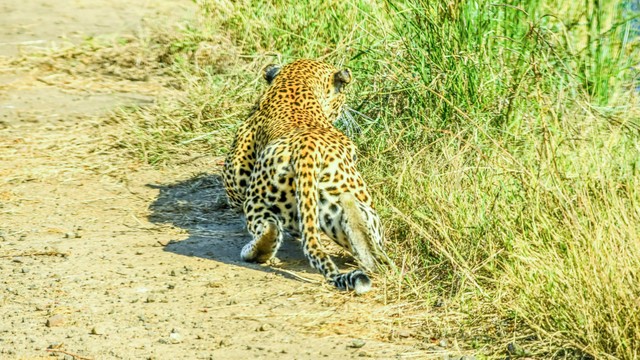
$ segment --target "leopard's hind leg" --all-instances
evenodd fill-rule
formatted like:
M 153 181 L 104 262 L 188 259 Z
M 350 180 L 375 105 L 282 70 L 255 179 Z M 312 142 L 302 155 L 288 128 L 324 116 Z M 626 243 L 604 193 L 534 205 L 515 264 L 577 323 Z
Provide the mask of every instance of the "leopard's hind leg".
M 242 248 L 241 257 L 244 261 L 264 263 L 270 260 L 274 257 L 283 241 L 283 229 L 278 219 L 267 210 L 252 213 L 247 219 L 247 228 L 253 239 Z
M 368 271 L 373 271 L 378 265 L 389 264 L 390 260 L 383 248 L 383 237 L 382 226 L 379 217 L 372 207 L 360 201 L 352 194 L 352 193 L 346 192 L 339 195 L 339 202 L 341 210 L 340 215 L 339 228 L 336 232 L 341 243 L 348 242 L 348 248 L 362 267 Z
M 268 194 L 264 193 L 265 184 L 272 174 L 267 174 L 263 172 L 263 159 L 259 159 L 251 179 L 246 199 L 243 205 L 247 224 L 247 229 L 253 238 L 251 241 L 244 246 L 241 252 L 241 258 L 246 261 L 263 263 L 272 259 L 275 255 L 282 243 L 283 239 L 283 226 L 280 218 L 277 213 L 279 209 L 268 201 Z

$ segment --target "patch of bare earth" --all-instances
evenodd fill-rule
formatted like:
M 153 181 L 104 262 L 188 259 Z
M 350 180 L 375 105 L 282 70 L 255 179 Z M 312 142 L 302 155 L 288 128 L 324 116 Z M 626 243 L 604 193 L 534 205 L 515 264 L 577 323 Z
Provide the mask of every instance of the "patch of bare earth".
M 249 239 L 240 216 L 227 209 L 218 173 L 220 159 L 204 156 L 186 165 L 156 170 L 121 155 L 107 145 L 109 137 L 121 124 L 108 123 L 106 113 L 120 105 L 149 103 L 163 90 L 161 78 L 130 79 L 116 77 L 97 79 L 42 65 L 32 68 L 6 57 L 0 66 L 0 358 L 129 359 L 299 359 L 372 357 L 377 358 L 441 358 L 443 354 L 418 341 L 416 322 L 406 317 L 402 306 L 386 304 L 381 290 L 361 297 L 332 290 L 308 266 L 295 242 L 290 240 L 279 258 L 281 262 L 272 266 L 250 265 L 239 261 L 240 248 Z M 44 0 L 6 0 L 0 7 L 3 14 L 0 54 L 14 56 L 32 46 L 51 46 L 51 41 L 75 41 L 86 35 L 121 34 L 137 30 L 145 16 L 175 21 L 194 12 L 190 2 L 161 1 L 69 1 L 62 5 Z

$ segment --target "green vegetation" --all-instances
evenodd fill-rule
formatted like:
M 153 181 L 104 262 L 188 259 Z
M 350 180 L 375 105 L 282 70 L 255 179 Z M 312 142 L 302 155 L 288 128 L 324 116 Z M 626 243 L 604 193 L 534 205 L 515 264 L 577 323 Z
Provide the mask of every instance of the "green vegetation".
M 593 356 L 598 358 L 639 359 L 640 353 L 640 105 L 637 87 L 640 39 L 632 26 L 633 14 L 626 13 L 620 0 L 586 0 L 580 3 L 552 0 L 510 1 L 409 0 L 378 3 L 361 0 L 250 1 L 200 0 L 203 20 L 183 29 L 179 38 L 170 38 L 172 63 L 184 96 L 171 96 L 152 108 L 129 110 L 119 116 L 131 122 L 132 137 L 122 143 L 151 163 L 163 163 L 180 153 L 209 151 L 223 156 L 236 126 L 243 120 L 263 86 L 258 70 L 270 63 L 311 56 L 351 68 L 357 81 L 350 89 L 350 102 L 359 131 L 352 136 L 361 150 L 361 165 L 386 224 L 390 248 L 403 273 L 388 275 L 389 292 L 401 300 L 424 305 L 424 320 L 435 333 L 455 338 L 482 354 L 504 356 L 509 342 L 516 342 L 523 350 L 516 355 L 545 358 Z M 445 310 L 430 307 L 436 298 L 442 298 L 456 318 L 448 322 Z

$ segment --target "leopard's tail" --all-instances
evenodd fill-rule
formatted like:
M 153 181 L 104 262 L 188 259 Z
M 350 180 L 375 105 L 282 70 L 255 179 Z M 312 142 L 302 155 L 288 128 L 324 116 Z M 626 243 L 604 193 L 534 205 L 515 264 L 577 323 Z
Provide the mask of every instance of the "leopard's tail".
M 373 271 L 377 267 L 384 264 L 390 264 L 390 260 L 383 248 L 383 235 L 380 220 L 376 212 L 369 206 L 361 202 L 352 193 L 346 192 L 340 195 L 339 200 L 342 210 L 342 215 L 340 221 L 342 228 L 345 232 L 350 244 L 352 253 L 362 267 L 368 271 Z
M 319 196 L 318 183 L 320 169 L 319 165 L 322 160 L 321 153 L 313 142 L 306 142 L 304 150 L 299 148 L 298 154 L 300 154 L 294 162 L 297 206 L 304 253 L 312 266 L 320 271 L 328 281 L 341 290 L 353 290 L 359 294 L 367 292 L 371 289 L 371 279 L 361 270 L 356 270 L 346 273 L 340 273 L 336 265 L 324 251 L 320 239 L 320 227 L 318 209 L 318 200 Z

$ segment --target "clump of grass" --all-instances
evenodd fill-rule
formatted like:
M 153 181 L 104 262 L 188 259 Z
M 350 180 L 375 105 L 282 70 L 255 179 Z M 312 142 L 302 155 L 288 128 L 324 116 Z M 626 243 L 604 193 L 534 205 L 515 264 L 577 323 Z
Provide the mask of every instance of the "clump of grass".
M 213 77 L 199 71 L 181 73 L 182 81 L 178 84 L 179 88 L 167 91 L 152 106 L 124 108 L 113 114 L 114 120 L 126 124 L 125 133 L 118 136 L 116 145 L 125 149 L 145 162 L 152 164 L 161 164 L 169 162 L 180 162 L 206 154 L 210 156 L 219 156 L 226 153 L 239 119 L 245 115 L 255 99 L 255 94 L 247 89 L 252 88 L 251 83 L 255 82 L 254 69 L 247 70 L 244 67 L 242 71 L 230 72 Z M 228 99 L 232 93 L 235 97 L 234 102 Z
M 265 2 L 209 0 L 200 3 L 205 21 L 185 30 L 181 38 L 172 39 L 178 60 L 173 63 L 180 93 L 160 101 L 155 107 L 130 110 L 117 116 L 130 122 L 131 134 L 122 144 L 152 163 L 171 161 L 175 154 L 206 151 L 224 155 L 234 129 L 251 107 L 262 85 L 257 70 L 270 62 L 285 62 L 298 57 L 315 57 L 352 68 L 357 81 L 351 89 L 351 107 L 367 117 L 357 117 L 362 131 L 353 137 L 361 149 L 361 166 L 387 225 L 389 245 L 402 271 L 389 277 L 402 287 L 398 300 L 446 298 L 446 307 L 457 311 L 448 324 L 443 316 L 425 313 L 424 324 L 441 324 L 440 334 L 458 338 L 484 355 L 504 356 L 510 342 L 511 355 L 551 358 L 590 356 L 606 358 L 637 359 L 640 355 L 639 271 L 640 267 L 640 148 L 637 83 L 631 65 L 639 63 L 638 39 L 631 38 L 629 24 L 638 14 L 628 14 L 620 1 L 587 0 L 578 4 L 544 0 L 516 3 L 405 0 L 400 2 L 334 1 L 304 0 L 293 5 L 278 1 Z M 227 47 L 234 60 L 218 68 L 203 66 L 190 55 L 209 34 L 224 34 L 231 42 Z
M 517 318 L 538 332 L 538 338 L 546 342 L 545 349 L 529 344 L 529 351 L 546 358 L 554 355 L 549 339 L 555 348 L 568 345 L 585 353 L 631 359 L 637 357 L 640 322 L 636 306 L 638 257 L 625 255 L 637 250 L 640 218 L 637 210 L 639 176 L 637 123 L 625 110 L 637 114 L 637 95 L 628 91 L 631 78 L 623 65 L 638 60 L 626 57 L 584 59 L 552 30 L 554 23 L 535 16 L 550 4 L 528 4 L 534 8 L 524 9 L 481 2 L 452 4 L 436 2 L 389 3 L 405 55 L 394 70 L 401 83 L 409 84 L 400 94 L 411 109 L 387 107 L 377 125 L 378 133 L 373 149 L 367 173 L 383 184 L 375 189 L 390 210 L 392 236 L 422 250 L 412 265 L 419 277 L 438 277 L 434 290 L 464 297 L 470 311 L 489 300 L 503 316 Z M 615 38 L 623 21 L 598 34 L 598 41 L 610 43 L 609 52 L 626 52 L 638 45 Z M 606 67 L 609 74 L 616 73 L 618 81 L 606 91 L 588 86 L 599 81 L 601 74 L 585 73 L 579 65 L 588 60 L 591 67 Z M 613 99 L 616 94 L 626 94 L 632 103 L 624 108 L 609 105 L 604 108 L 628 128 L 613 125 L 594 106 Z M 379 148 L 388 149 L 382 157 Z
M 453 293 L 479 304 L 489 301 L 505 316 L 516 317 L 558 347 L 569 345 L 583 353 L 632 359 L 638 357 L 640 322 L 636 306 L 639 287 L 635 281 L 640 264 L 633 254 L 637 250 L 640 218 L 638 211 L 638 139 L 635 120 L 623 112 L 630 109 L 607 105 L 606 109 L 631 127 L 626 128 L 613 125 L 593 107 L 611 100 L 616 93 L 628 95 L 631 111 L 637 114 L 637 95 L 628 91 L 631 78 L 623 65 L 639 60 L 618 55 L 638 45 L 616 38 L 623 21 L 597 32 L 598 42 L 607 42 L 614 56 L 582 57 L 552 30 L 555 22 L 535 15 L 550 4 L 530 3 L 529 10 L 484 2 L 459 3 L 409 1 L 388 4 L 405 55 L 395 69 L 401 83 L 411 84 L 401 92 L 411 110 L 389 108 L 376 126 L 381 130 L 375 146 L 368 173 L 379 180 L 378 194 L 391 211 L 393 237 L 410 243 L 412 248 L 423 249 L 413 262 L 417 274 L 440 279 L 432 290 Z M 582 71 L 585 61 L 590 68 L 607 68 L 607 87 L 595 88 L 588 84 L 602 83 L 600 73 Z M 539 356 L 553 356 L 553 349 L 530 347 Z M 380 147 L 392 149 L 383 157 L 377 152 Z

